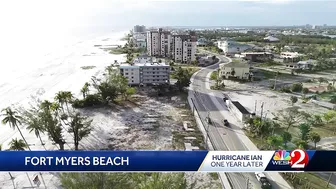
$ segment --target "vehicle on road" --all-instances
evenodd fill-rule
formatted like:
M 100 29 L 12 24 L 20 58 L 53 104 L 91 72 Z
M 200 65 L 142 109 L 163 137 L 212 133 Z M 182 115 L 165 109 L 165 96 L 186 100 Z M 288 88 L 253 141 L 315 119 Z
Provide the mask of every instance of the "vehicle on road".
M 229 120 L 224 119 L 223 121 L 224 125 L 225 126 L 229 127 L 230 125 L 228 121 Z
M 208 124 L 212 124 L 212 119 L 211 121 L 210 117 L 206 117 L 205 119 Z
M 260 172 L 256 172 L 255 174 L 257 179 L 261 184 L 261 189 L 272 189 L 272 185 L 271 184 L 267 178 L 264 174 Z

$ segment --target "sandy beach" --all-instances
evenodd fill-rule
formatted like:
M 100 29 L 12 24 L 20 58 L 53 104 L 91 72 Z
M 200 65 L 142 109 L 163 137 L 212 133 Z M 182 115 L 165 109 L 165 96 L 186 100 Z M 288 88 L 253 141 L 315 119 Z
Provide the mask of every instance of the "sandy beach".
M 29 69 L 25 69 L 28 65 L 23 65 L 21 69 L 17 68 L 16 72 L 6 73 L 7 77 L 1 77 L 0 82 L 0 109 L 4 108 L 8 106 L 22 106 L 27 107 L 29 102 L 32 101 L 31 95 L 41 99 L 47 99 L 52 100 L 55 94 L 59 91 L 71 91 L 76 96 L 80 96 L 80 90 L 84 83 L 90 80 L 92 76 L 98 75 L 104 70 L 106 66 L 114 62 L 114 60 L 121 61 L 125 60 L 124 55 L 113 55 L 99 48 L 111 45 L 122 45 L 127 42 L 120 39 L 128 32 L 117 32 L 110 35 L 98 38 L 94 40 L 86 41 L 70 46 L 66 47 L 61 51 L 49 54 L 49 61 L 44 64 L 29 65 Z M 8 127 L 8 125 L 1 125 L 0 130 L 0 144 L 2 144 L 2 150 L 8 149 L 8 143 L 14 138 L 22 139 L 19 132 Z M 45 150 L 34 133 L 29 133 L 22 125 L 22 131 L 32 150 Z M 17 172 L 11 174 L 15 177 L 14 182 L 17 188 L 31 187 L 26 174 Z M 58 182 L 56 178 L 53 174 L 43 173 L 44 180 L 49 188 L 58 188 Z M 13 188 L 13 184 L 9 177 L 8 173 L 0 173 L 0 188 Z M 58 148 L 50 142 L 47 135 L 43 134 L 41 139 L 46 143 L 45 147 L 49 150 L 57 150 Z M 107 123 L 103 116 L 97 115 L 95 121 L 101 123 Z M 65 140 L 72 141 L 71 136 L 65 132 Z M 91 69 L 83 69 L 82 66 L 95 66 Z M 72 148 L 71 142 L 64 146 L 68 149 Z M 36 173 L 28 173 L 30 179 L 32 179 Z

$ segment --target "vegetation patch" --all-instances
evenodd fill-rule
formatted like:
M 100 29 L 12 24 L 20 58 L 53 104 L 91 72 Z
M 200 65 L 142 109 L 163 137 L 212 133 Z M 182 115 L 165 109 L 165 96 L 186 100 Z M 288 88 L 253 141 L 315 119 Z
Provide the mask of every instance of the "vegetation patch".
M 270 62 L 262 63 L 255 64 L 257 65 L 254 66 L 259 67 L 269 67 L 276 66 L 280 66 L 283 64 L 273 61 Z
M 297 189 L 305 189 L 309 188 L 316 189 L 326 189 L 327 183 L 326 181 L 313 173 L 282 173 L 282 174 L 286 180 L 290 182 L 293 187 Z
M 218 71 L 213 71 L 210 76 L 210 80 L 217 80 L 218 76 Z
M 96 67 L 97 66 L 82 66 L 81 69 L 86 70 L 92 69 Z

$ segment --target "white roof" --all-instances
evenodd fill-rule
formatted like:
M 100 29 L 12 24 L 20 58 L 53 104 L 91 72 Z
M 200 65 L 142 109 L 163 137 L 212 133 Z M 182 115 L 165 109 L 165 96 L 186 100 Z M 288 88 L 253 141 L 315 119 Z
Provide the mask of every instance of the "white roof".
M 275 37 L 271 36 L 267 36 L 269 37 L 265 37 L 264 40 L 275 41 L 279 41 L 279 39 Z

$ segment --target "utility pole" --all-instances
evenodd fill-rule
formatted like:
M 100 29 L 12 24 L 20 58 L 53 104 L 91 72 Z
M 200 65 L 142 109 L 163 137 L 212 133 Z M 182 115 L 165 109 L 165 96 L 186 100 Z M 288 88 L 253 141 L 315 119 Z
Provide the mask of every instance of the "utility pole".
M 255 107 L 254 105 L 255 109 L 254 107 L 254 112 L 256 115 L 257 107 L 257 100 L 255 100 Z
M 262 102 L 261 107 L 261 116 L 260 117 L 262 121 L 263 110 L 264 104 L 264 103 L 265 102 Z
M 247 184 L 246 188 L 249 189 L 249 178 L 247 178 Z
M 326 188 L 330 187 L 329 186 L 329 184 L 333 175 L 333 173 L 330 173 L 330 174 Z

